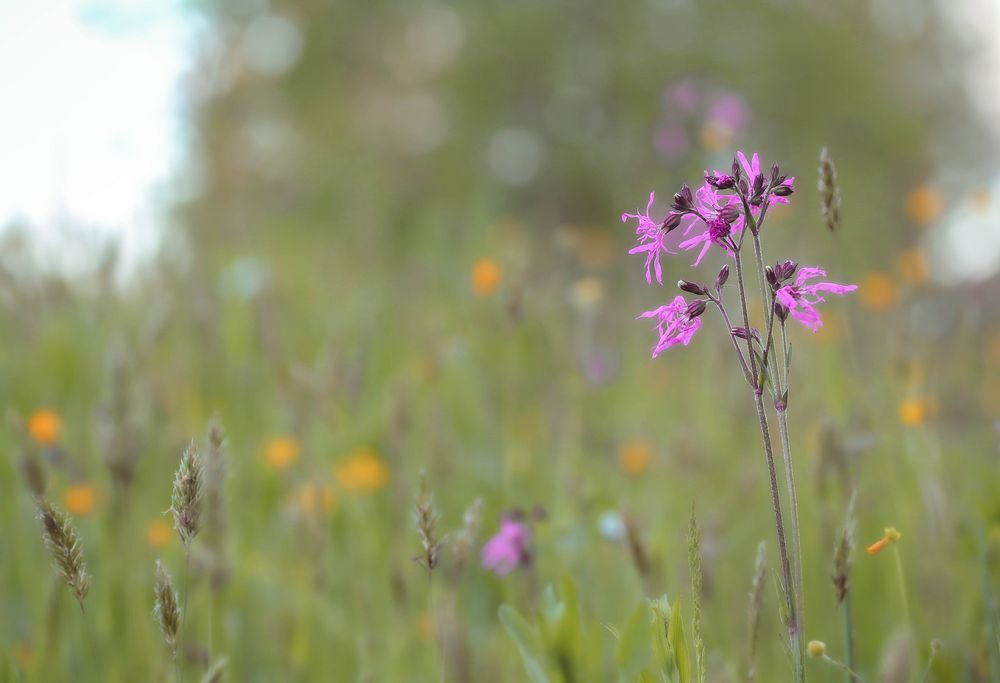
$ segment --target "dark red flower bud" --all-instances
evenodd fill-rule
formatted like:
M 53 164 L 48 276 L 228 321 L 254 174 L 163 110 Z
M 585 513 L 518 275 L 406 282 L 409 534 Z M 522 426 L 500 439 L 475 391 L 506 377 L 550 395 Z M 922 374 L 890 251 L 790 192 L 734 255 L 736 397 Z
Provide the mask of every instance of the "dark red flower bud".
M 733 327 L 731 331 L 732 336 L 742 339 L 746 340 L 750 338 L 750 336 L 745 327 Z
M 728 279 L 730 271 L 728 264 L 724 264 L 720 270 L 717 277 L 716 282 L 716 289 L 720 290 L 723 285 L 725 284 Z
M 732 189 L 735 185 L 736 181 L 731 175 L 716 173 L 709 173 L 705 172 L 705 178 L 708 183 L 714 187 L 721 190 L 728 189 Z
M 718 214 L 720 218 L 724 220 L 731 225 L 740 217 L 740 211 L 735 206 L 727 205 L 719 210 Z
M 682 279 L 678 281 L 677 286 L 683 291 L 699 296 L 707 293 L 707 289 L 704 287 L 693 282 Z
M 767 281 L 772 289 L 777 289 L 779 281 L 774 268 L 770 266 L 765 266 L 765 276 Z
M 667 232 L 670 232 L 680 226 L 682 214 L 672 212 L 668 214 L 661 227 Z
M 785 322 L 789 314 L 789 309 L 778 301 L 774 301 L 774 312 L 777 316 L 781 322 Z
M 794 187 L 787 185 L 781 184 L 774 188 L 773 193 L 777 196 L 781 197 L 785 197 L 790 196 L 794 191 Z
M 693 208 L 693 197 L 689 186 L 685 184 L 682 187 L 680 191 L 674 195 L 672 207 L 675 211 L 682 213 L 689 213 Z
M 706 304 L 704 300 L 695 300 L 688 305 L 686 313 L 689 318 L 692 319 L 699 317 L 703 314 L 706 308 Z

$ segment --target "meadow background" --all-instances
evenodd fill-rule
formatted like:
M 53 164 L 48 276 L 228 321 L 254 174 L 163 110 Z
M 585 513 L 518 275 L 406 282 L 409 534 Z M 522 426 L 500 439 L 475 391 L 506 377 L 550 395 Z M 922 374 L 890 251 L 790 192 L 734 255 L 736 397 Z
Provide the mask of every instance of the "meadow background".
M 769 256 L 825 265 L 833 281 L 859 283 L 858 293 L 827 304 L 821 333 L 795 327 L 791 425 L 802 507 L 807 635 L 843 656 L 842 626 L 830 578 L 834 543 L 855 490 L 857 539 L 852 578 L 858 672 L 869 681 L 1000 682 L 997 621 L 1000 533 L 1000 289 L 1000 183 L 995 122 L 983 115 L 974 65 L 984 48 L 950 2 L 659 2 L 262 2 L 185 3 L 203 28 L 180 86 L 185 106 L 184 157 L 161 211 L 157 250 L 127 263 L 112 239 L 81 250 L 70 273 L 38 253 L 31 221 L 11 219 L 0 249 L 0 394 L 0 681 L 168 681 L 176 672 L 152 615 L 155 560 L 171 571 L 186 609 L 178 657 L 182 679 L 193 681 L 224 657 L 224 681 L 529 681 L 517 647 L 497 618 L 505 602 L 533 621 L 544 608 L 546 586 L 575 586 L 581 626 L 568 637 L 577 682 L 618 680 L 617 637 L 647 597 L 692 604 L 685 535 L 693 503 L 701 530 L 703 627 L 711 682 L 747 680 L 747 601 L 760 540 L 776 568 L 773 522 L 752 404 L 714 318 L 693 345 L 650 360 L 653 332 L 634 316 L 675 296 L 671 282 L 691 274 L 687 255 L 665 262 L 664 286 L 648 286 L 620 212 L 642 207 L 651 189 L 663 200 L 745 149 L 797 177 L 797 193 L 768 221 Z M 187 558 L 168 517 L 173 474 L 191 438 L 204 450 L 212 419 L 227 437 L 225 492 Z M 44 496 L 73 516 L 92 581 L 84 615 L 50 566 L 29 482 L 44 469 Z M 511 510 L 522 510 L 533 533 L 531 565 L 500 578 L 479 565 L 479 549 Z M 756 667 L 758 681 L 788 680 L 774 575 L 769 569 Z M 422 551 L 412 516 L 422 469 L 448 539 L 431 574 L 412 559 Z M 837 164 L 843 198 L 842 224 L 831 234 L 820 217 L 815 167 L 824 146 Z M 481 498 L 481 528 L 472 540 L 458 533 L 473 501 Z M 863 553 L 890 525 L 903 533 L 889 553 Z M 812 659 L 810 680 L 845 680 L 845 673 Z M 115 14 L 81 9 L 86 21 L 113 32 Z M 634 560 L 637 542 L 649 563 L 644 576 Z M 925 679 L 932 638 L 941 646 Z

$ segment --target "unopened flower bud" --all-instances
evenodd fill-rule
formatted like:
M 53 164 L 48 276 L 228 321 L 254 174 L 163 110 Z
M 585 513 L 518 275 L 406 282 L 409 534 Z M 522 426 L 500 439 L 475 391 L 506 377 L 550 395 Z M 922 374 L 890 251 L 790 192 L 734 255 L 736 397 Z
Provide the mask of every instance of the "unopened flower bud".
M 750 335 L 745 327 L 733 327 L 731 331 L 732 336 L 742 339 L 746 340 L 750 339 Z
M 767 281 L 772 288 L 773 289 L 777 288 L 778 284 L 778 279 L 776 275 L 775 270 L 770 266 L 765 266 L 765 276 Z
M 681 222 L 682 214 L 674 212 L 670 212 L 667 216 L 662 225 L 662 227 L 666 232 L 670 232 L 678 227 Z
M 682 213 L 687 213 L 691 211 L 693 207 L 693 197 L 689 186 L 685 184 L 682 186 L 681 190 L 674 195 L 672 207 L 675 211 Z
M 777 184 L 777 178 L 779 177 L 780 171 L 779 165 L 777 163 L 773 163 L 771 170 L 771 184 L 773 185 Z
M 740 216 L 740 211 L 735 206 L 727 205 L 719 210 L 718 215 L 729 224 L 733 224 Z
M 785 197 L 789 196 L 794 193 L 794 189 L 792 186 L 781 184 L 774 188 L 773 192 L 776 196 L 781 197 Z
M 755 197 L 763 193 L 765 179 L 763 175 L 758 175 L 754 178 L 753 185 L 753 193 Z
M 688 306 L 686 313 L 689 318 L 692 319 L 699 317 L 703 314 L 706 308 L 705 300 L 696 300 L 691 302 Z
M 714 172 L 710 173 L 706 172 L 705 175 L 706 182 L 707 182 L 714 187 L 721 190 L 730 189 L 734 187 L 736 182 L 733 176 Z
M 729 276 L 730 270 L 728 264 L 724 264 L 720 270 L 717 277 L 716 282 L 716 289 L 719 290 L 727 281 Z
M 826 646 L 824 642 L 816 640 L 808 642 L 806 649 L 808 656 L 816 658 L 826 655 Z
M 786 321 L 789 314 L 789 309 L 781 303 L 779 301 L 775 301 L 774 306 L 774 313 L 783 324 Z
M 743 178 L 741 178 L 738 183 L 739 189 L 742 195 L 748 195 L 749 186 L 747 180 Z
M 699 284 L 689 281 L 681 279 L 677 284 L 678 288 L 685 292 L 700 296 L 707 293 L 707 289 Z
M 797 263 L 790 260 L 785 260 L 775 266 L 775 273 L 779 282 L 784 282 L 791 278 L 795 273 L 797 269 Z

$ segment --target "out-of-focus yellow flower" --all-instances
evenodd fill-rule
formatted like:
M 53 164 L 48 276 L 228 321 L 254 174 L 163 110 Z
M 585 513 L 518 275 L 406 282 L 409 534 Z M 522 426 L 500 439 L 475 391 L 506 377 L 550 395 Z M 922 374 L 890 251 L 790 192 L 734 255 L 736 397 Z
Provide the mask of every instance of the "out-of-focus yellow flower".
M 874 543 L 867 547 L 867 552 L 870 556 L 876 554 L 892 543 L 899 541 L 901 534 L 898 530 L 892 527 L 890 527 L 885 529 L 884 536 Z
M 571 298 L 574 304 L 579 310 L 584 311 L 590 310 L 599 304 L 602 300 L 604 296 L 604 285 L 603 281 L 595 277 L 587 277 L 577 280 L 573 285 Z
M 933 410 L 933 402 L 922 398 L 910 398 L 905 400 L 899 405 L 898 412 L 898 416 L 900 421 L 903 425 L 911 427 L 918 426 L 924 423 Z
M 859 284 L 858 294 L 863 305 L 871 310 L 883 311 L 895 306 L 898 300 L 898 293 L 892 277 L 885 273 L 877 272 L 865 276 Z
M 86 516 L 93 512 L 97 503 L 97 495 L 95 489 L 87 483 L 69 485 L 63 492 L 62 501 L 64 506 L 73 516 Z
M 326 484 L 306 483 L 296 492 L 295 501 L 298 511 L 305 515 L 311 516 L 321 512 L 329 512 L 334 509 L 336 502 L 334 494 L 330 486 Z
M 929 276 L 929 268 L 925 254 L 920 248 L 911 248 L 902 252 L 897 256 L 896 263 L 896 267 L 901 277 L 909 283 L 917 285 L 927 283 Z
M 418 634 L 425 639 L 430 639 L 433 635 L 433 619 L 430 612 L 424 611 L 417 616 L 416 623 L 416 629 Z
M 61 433 L 62 423 L 58 414 L 50 410 L 38 410 L 31 415 L 28 420 L 28 431 L 31 437 L 41 445 L 48 446 L 55 444 L 59 439 Z
M 346 491 L 364 493 L 373 492 L 385 486 L 389 477 L 389 470 L 385 463 L 371 449 L 361 449 L 334 466 L 334 470 L 338 485 Z
M 732 136 L 731 130 L 727 127 L 714 122 L 710 122 L 703 125 L 699 132 L 699 140 L 704 148 L 710 151 L 719 151 L 725 149 L 729 146 Z
M 613 264 L 618 256 L 616 249 L 613 233 L 605 228 L 590 227 L 581 229 L 578 234 L 578 240 L 576 244 L 576 255 L 580 264 L 589 270 L 604 270 Z
M 163 519 L 155 519 L 148 524 L 145 531 L 146 542 L 154 549 L 159 549 L 169 545 L 174 537 L 172 525 Z
M 642 440 L 630 440 L 621 444 L 618 451 L 618 464 L 620 469 L 626 474 L 630 476 L 637 476 L 642 474 L 648 469 L 653 457 L 651 448 L 648 443 Z
M 488 258 L 482 258 L 475 261 L 472 266 L 471 275 L 471 286 L 474 293 L 480 296 L 487 296 L 495 292 L 501 280 L 501 271 L 499 266 L 496 261 Z
M 298 460 L 300 453 L 300 444 L 296 438 L 289 436 L 283 436 L 272 439 L 266 444 L 264 453 L 267 464 L 272 468 L 278 470 L 286 469 L 291 466 Z
M 933 222 L 939 218 L 943 211 L 943 200 L 940 192 L 933 186 L 925 184 L 915 188 L 905 196 L 905 210 L 910 219 L 919 225 L 924 226 Z

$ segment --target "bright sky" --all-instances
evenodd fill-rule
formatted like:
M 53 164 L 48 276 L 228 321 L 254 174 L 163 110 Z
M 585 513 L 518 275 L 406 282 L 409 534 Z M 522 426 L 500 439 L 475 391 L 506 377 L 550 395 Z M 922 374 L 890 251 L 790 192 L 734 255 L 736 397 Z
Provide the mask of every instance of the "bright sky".
M 177 0 L 0 0 L 0 88 L 4 103 L 0 115 L 0 224 L 27 223 L 52 265 L 73 269 L 87 266 L 79 260 L 86 250 L 65 247 L 74 235 L 87 234 L 86 240 L 118 236 L 127 262 L 133 263 L 156 245 L 159 223 L 156 195 L 179 162 L 184 147 L 180 123 L 178 82 L 189 61 L 195 24 L 180 11 Z
M 118 237 L 126 263 L 135 265 L 156 246 L 163 222 L 161 207 L 167 203 L 168 180 L 181 165 L 185 148 L 178 84 L 195 52 L 192 45 L 202 26 L 181 8 L 184 0 L 0 0 L 0 89 L 4 104 L 0 111 L 0 226 L 16 222 L 29 225 L 43 259 L 50 265 L 71 271 L 89 268 L 93 252 L 84 244 Z M 1000 135 L 1000 2 L 995 0 L 964 0 L 949 5 L 948 16 L 965 36 L 982 47 L 966 67 L 967 90 L 987 121 Z M 1000 225 L 995 224 L 995 215 L 955 211 L 938 226 L 937 239 L 929 241 L 939 259 L 955 267 L 954 279 L 975 272 L 974 280 L 987 277 L 1000 268 L 1000 249 L 986 252 L 977 246 L 985 233 L 1000 241 Z M 906 0 L 871 0 L 874 19 L 884 14 L 895 19 L 917 6 Z M 1000 204 L 1000 183 L 993 200 Z

